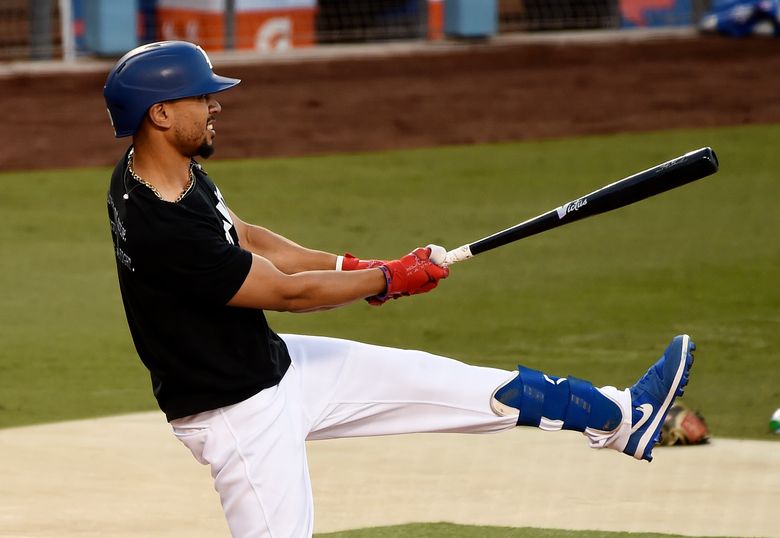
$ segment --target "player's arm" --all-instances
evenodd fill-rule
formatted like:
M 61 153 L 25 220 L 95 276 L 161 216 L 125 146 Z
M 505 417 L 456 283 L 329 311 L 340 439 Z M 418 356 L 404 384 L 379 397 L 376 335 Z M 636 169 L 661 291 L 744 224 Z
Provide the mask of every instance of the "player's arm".
M 293 274 L 286 274 L 264 257 L 254 254 L 250 270 L 243 284 L 227 305 L 277 311 L 307 312 L 338 307 L 366 297 L 382 294 L 385 290 L 387 282 L 383 271 L 377 269 L 349 272 L 338 272 L 331 270 L 319 270 L 298 272 Z
M 290 275 L 298 272 L 321 270 L 332 270 L 336 268 L 337 256 L 326 252 L 305 248 L 288 239 L 265 228 L 244 222 L 233 211 L 229 210 L 242 248 L 264 258 L 283 273 Z
M 319 270 L 285 274 L 267 259 L 255 254 L 248 274 L 239 290 L 227 304 L 231 306 L 279 311 L 306 312 L 335 308 L 363 298 L 369 298 L 372 304 L 379 305 L 390 299 L 427 292 L 435 288 L 439 280 L 448 276 L 448 270 L 436 265 L 429 260 L 430 249 L 419 248 L 400 259 L 387 262 L 376 268 L 348 271 Z

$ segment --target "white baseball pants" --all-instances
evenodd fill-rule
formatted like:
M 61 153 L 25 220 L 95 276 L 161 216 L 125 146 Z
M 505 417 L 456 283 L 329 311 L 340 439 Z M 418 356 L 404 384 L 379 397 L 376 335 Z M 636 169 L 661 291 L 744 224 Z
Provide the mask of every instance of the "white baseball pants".
M 174 434 L 189 448 L 200 463 L 209 465 L 232 535 L 236 538 L 287 538 L 310 537 L 313 532 L 313 501 L 304 440 L 308 440 L 423 432 L 490 433 L 514 428 L 517 416 L 498 416 L 491 410 L 490 401 L 493 391 L 512 376 L 512 372 L 490 368 L 471 366 L 454 360 L 417 351 L 394 349 L 323 337 L 283 335 L 293 363 L 279 385 L 265 390 L 238 404 L 171 421 Z

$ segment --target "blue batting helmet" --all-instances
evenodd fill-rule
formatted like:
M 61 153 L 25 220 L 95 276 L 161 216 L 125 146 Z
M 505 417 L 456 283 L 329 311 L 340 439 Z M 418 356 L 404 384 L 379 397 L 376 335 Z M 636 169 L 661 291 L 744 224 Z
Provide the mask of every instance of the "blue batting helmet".
M 116 138 L 133 135 L 139 127 L 147 111 L 155 103 L 227 90 L 239 83 L 239 79 L 224 77 L 214 74 L 211 62 L 203 49 L 192 43 L 180 41 L 164 41 L 140 46 L 127 53 L 117 62 L 108 75 L 103 92 Z

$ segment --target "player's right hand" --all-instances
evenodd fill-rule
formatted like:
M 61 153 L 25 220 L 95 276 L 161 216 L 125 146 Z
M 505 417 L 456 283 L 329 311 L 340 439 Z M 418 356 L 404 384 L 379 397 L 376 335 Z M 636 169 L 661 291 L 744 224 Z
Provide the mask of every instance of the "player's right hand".
M 390 299 L 396 299 L 403 296 L 425 293 L 435 288 L 440 280 L 446 278 L 449 274 L 449 269 L 435 264 L 429 260 L 431 249 L 419 247 L 409 254 L 399 259 L 383 263 L 379 266 L 385 274 L 387 286 L 384 293 L 367 299 L 368 303 L 376 306 L 380 306 Z

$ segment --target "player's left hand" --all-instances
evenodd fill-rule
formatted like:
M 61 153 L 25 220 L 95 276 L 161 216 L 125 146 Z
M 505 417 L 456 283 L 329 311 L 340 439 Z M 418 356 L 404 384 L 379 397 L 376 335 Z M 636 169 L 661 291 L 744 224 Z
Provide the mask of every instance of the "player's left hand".
M 400 297 L 425 293 L 435 288 L 440 280 L 449 276 L 449 269 L 435 264 L 430 259 L 431 247 L 419 247 L 409 254 L 399 259 L 384 263 L 379 266 L 385 273 L 387 285 L 385 292 L 367 299 L 370 305 L 380 306 L 390 299 L 396 299 Z

